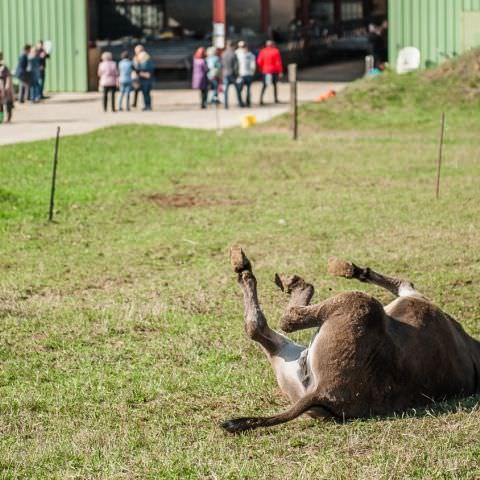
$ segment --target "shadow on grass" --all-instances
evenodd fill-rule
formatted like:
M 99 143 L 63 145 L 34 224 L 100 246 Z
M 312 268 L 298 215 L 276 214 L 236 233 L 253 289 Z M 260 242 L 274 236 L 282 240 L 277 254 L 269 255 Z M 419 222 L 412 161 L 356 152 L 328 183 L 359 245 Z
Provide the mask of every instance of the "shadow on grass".
M 462 412 L 466 412 L 470 413 L 477 410 L 480 410 L 480 394 L 478 394 L 463 398 L 459 398 L 436 402 L 434 402 L 418 409 L 411 409 L 405 412 L 400 416 L 416 417 L 431 416 L 435 417 L 441 415 L 458 413 Z
M 434 402 L 426 406 L 406 410 L 383 416 L 376 416 L 345 419 L 337 417 L 329 417 L 313 419 L 303 427 L 309 429 L 325 422 L 330 422 L 336 425 L 365 424 L 375 422 L 387 422 L 429 417 L 435 418 L 447 415 L 461 413 L 471 414 L 480 410 L 480 394 L 462 398 L 452 399 L 444 401 Z M 249 430 L 233 433 L 236 435 L 249 435 L 255 432 L 254 435 L 271 431 L 271 429 L 260 428 L 253 430 Z M 223 426 L 220 423 L 219 427 Z
M 443 401 L 436 401 L 424 406 L 416 408 L 410 408 L 406 410 L 383 416 L 376 416 L 351 419 L 332 419 L 335 423 L 344 424 L 355 422 L 388 421 L 394 421 L 403 419 L 407 419 L 429 417 L 439 417 L 445 415 L 461 413 L 472 413 L 480 410 L 480 394 L 461 398 L 456 398 Z

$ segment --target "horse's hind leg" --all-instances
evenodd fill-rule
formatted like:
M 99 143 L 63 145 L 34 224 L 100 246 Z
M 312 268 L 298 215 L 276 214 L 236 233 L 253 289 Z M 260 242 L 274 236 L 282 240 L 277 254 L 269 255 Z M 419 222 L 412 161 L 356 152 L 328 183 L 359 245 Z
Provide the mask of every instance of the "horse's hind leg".
M 296 275 L 286 277 L 275 274 L 275 282 L 279 288 L 290 296 L 289 301 L 284 312 L 281 322 L 281 329 L 286 332 L 291 332 L 317 325 L 311 325 L 311 321 L 310 314 L 314 309 L 309 305 L 314 293 L 314 286 L 306 282 L 300 277 Z
M 354 279 L 381 287 L 400 297 L 411 296 L 423 297 L 423 295 L 416 290 L 413 284 L 409 281 L 384 275 L 374 271 L 367 267 L 360 267 L 352 263 L 333 257 L 328 260 L 328 269 L 329 273 L 346 278 Z
M 286 277 L 275 274 L 275 283 L 280 289 L 290 295 L 290 299 L 286 308 L 288 309 L 294 306 L 308 306 L 314 294 L 314 286 L 306 282 L 300 277 L 296 275 Z

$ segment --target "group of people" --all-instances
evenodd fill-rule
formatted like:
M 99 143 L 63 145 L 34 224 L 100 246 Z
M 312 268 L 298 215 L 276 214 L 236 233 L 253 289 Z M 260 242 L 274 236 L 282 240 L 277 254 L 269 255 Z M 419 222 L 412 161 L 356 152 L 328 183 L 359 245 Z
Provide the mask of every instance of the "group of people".
M 33 47 L 27 43 L 24 48 L 22 53 L 19 58 L 15 75 L 18 79 L 20 84 L 19 91 L 19 100 L 21 104 L 26 100 L 31 100 L 34 104 L 45 98 L 44 90 L 47 60 L 50 57 L 44 47 L 44 42 L 41 40 Z
M 213 46 L 206 49 L 202 47 L 198 48 L 194 55 L 192 79 L 192 88 L 200 91 L 200 102 L 202 110 L 206 108 L 208 104 L 220 104 L 219 95 L 222 86 L 223 92 L 224 108 L 229 109 L 229 90 L 232 85 L 236 94 L 238 107 L 251 107 L 251 88 L 257 69 L 262 76 L 262 87 L 259 104 L 264 106 L 264 97 L 266 90 L 269 85 L 273 86 L 275 104 L 279 102 L 277 84 L 283 73 L 283 66 L 280 53 L 273 41 L 269 40 L 256 57 L 244 41 L 239 41 L 237 45 L 229 41 L 223 53 L 219 54 L 217 48 Z
M 23 50 L 18 60 L 17 66 L 13 75 L 5 63 L 2 52 L 0 52 L 0 123 L 11 121 L 15 98 L 13 83 L 13 76 L 17 77 L 19 84 L 19 100 L 21 104 L 29 100 L 36 103 L 45 98 L 44 94 L 44 90 L 47 62 L 49 55 L 44 47 L 44 43 L 41 39 L 34 47 L 28 44 L 24 46 Z
M 110 96 L 111 102 L 111 111 L 116 112 L 116 91 L 119 90 L 120 94 L 118 105 L 118 110 L 122 112 L 124 105 L 127 111 L 131 110 L 130 96 L 132 92 L 134 93 L 133 104 L 134 109 L 137 105 L 138 95 L 141 90 L 144 101 L 144 111 L 152 111 L 152 105 L 151 92 L 154 81 L 154 65 L 149 54 L 147 53 L 142 45 L 137 45 L 134 50 L 134 56 L 131 60 L 128 50 L 122 53 L 120 62 L 118 64 L 114 61 L 110 52 L 103 52 L 98 69 L 99 84 L 103 92 L 103 108 L 106 113 L 108 109 L 108 101 Z
M 256 57 L 245 42 L 241 41 L 236 45 L 230 41 L 222 53 L 215 47 L 199 48 L 194 54 L 192 86 L 200 91 L 201 108 L 207 108 L 207 104 L 218 104 L 222 90 L 225 109 L 229 109 L 229 89 L 233 86 L 239 107 L 250 107 L 252 103 L 251 96 L 251 87 L 257 71 L 262 75 L 262 86 L 259 105 L 264 105 L 264 96 L 268 86 L 273 86 L 274 100 L 278 104 L 278 81 L 283 74 L 283 66 L 280 53 L 273 41 L 269 40 Z M 112 112 L 137 106 L 139 91 L 144 97 L 144 111 L 152 110 L 151 92 L 154 82 L 154 63 L 142 45 L 136 45 L 132 59 L 127 51 L 123 52 L 117 66 L 110 52 L 103 52 L 98 69 L 99 83 L 103 93 L 103 110 L 107 111 L 110 98 Z M 43 41 L 39 41 L 36 46 L 25 45 L 14 74 L 19 83 L 19 100 L 22 104 L 27 100 L 37 103 L 44 98 L 44 89 L 46 68 L 49 55 L 45 49 Z M 14 101 L 13 75 L 5 64 L 0 51 L 0 123 L 11 120 Z M 117 104 L 116 100 L 117 89 L 121 93 Z M 134 97 L 132 105 L 130 99 L 132 92 Z

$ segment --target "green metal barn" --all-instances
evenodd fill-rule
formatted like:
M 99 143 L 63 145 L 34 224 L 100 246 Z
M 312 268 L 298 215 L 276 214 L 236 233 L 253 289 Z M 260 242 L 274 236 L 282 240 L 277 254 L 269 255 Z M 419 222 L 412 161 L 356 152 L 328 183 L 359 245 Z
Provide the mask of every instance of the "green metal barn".
M 404 47 L 413 46 L 418 48 L 421 53 L 421 62 L 423 67 L 435 66 L 444 60 L 455 56 L 475 47 L 480 47 L 480 0 L 389 0 L 389 56 L 391 63 L 395 62 L 399 50 Z
M 118 38 L 117 29 L 125 36 L 125 28 L 134 26 L 146 34 L 154 33 L 165 25 L 166 14 L 169 10 L 169 5 L 176 5 L 182 2 L 178 0 L 173 3 L 166 0 L 0 0 L 0 50 L 4 52 L 7 63 L 14 69 L 24 43 L 35 43 L 40 39 L 52 41 L 53 49 L 47 72 L 47 91 L 87 91 L 89 86 L 89 57 L 93 50 L 88 48 L 89 40 L 93 42 L 99 38 Z M 389 55 L 391 63 L 395 62 L 399 50 L 404 47 L 413 46 L 420 48 L 422 67 L 433 66 L 448 58 L 480 45 L 480 0 L 388 0 L 389 36 Z M 302 5 L 305 12 L 319 4 L 328 12 L 337 12 L 334 17 L 348 14 L 352 6 L 361 13 L 359 17 L 366 25 L 373 5 L 382 4 L 385 10 L 385 0 L 288 0 L 293 5 Z M 286 0 L 268 0 L 270 5 L 287 4 Z M 91 72 L 95 81 L 94 62 L 90 58 Z M 206 7 L 199 0 L 198 8 L 203 12 Z M 206 6 L 213 0 L 203 0 Z
M 0 0 L 0 49 L 4 53 L 7 63 L 13 70 L 24 44 L 29 43 L 34 44 L 40 39 L 52 41 L 53 49 L 47 72 L 46 89 L 52 91 L 87 91 L 87 17 L 85 0 Z

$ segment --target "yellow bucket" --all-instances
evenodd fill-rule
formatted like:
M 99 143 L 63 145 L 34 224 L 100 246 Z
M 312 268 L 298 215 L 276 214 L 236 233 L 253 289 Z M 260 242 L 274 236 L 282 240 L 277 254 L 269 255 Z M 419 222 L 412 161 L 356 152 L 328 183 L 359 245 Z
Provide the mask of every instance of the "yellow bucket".
M 255 115 L 247 115 L 243 117 L 241 124 L 242 128 L 249 128 L 253 126 L 257 123 L 257 120 Z

